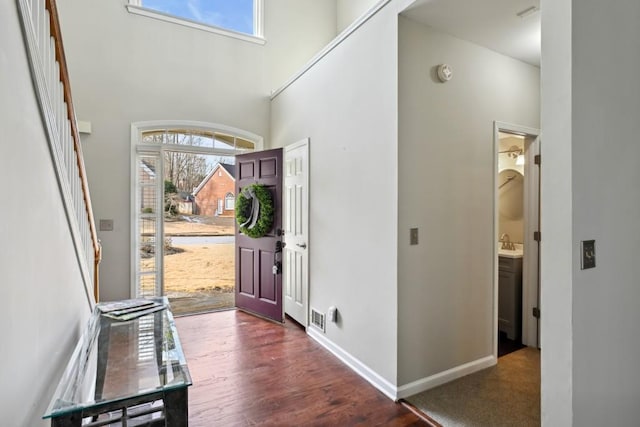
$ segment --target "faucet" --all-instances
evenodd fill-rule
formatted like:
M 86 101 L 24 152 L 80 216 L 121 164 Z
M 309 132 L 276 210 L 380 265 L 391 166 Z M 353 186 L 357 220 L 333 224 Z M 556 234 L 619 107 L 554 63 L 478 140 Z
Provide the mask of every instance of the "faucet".
M 502 244 L 501 248 L 503 249 L 510 250 L 515 250 L 515 244 L 510 241 L 510 237 L 507 233 L 503 233 L 501 236 L 499 241 L 503 243 Z

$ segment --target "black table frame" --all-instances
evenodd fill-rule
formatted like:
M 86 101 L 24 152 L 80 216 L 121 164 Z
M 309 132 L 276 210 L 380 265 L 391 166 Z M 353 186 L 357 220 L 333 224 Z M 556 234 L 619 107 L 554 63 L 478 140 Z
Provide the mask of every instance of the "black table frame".
M 103 316 L 99 312 L 95 314 L 100 316 L 100 332 L 98 336 L 98 363 L 95 394 L 94 392 L 96 404 L 63 414 L 51 417 L 51 427 L 98 427 L 119 422 L 123 425 L 127 425 L 127 421 L 153 413 L 164 412 L 161 416 L 140 424 L 149 427 L 188 427 L 188 384 L 109 402 L 100 403 L 104 385 L 110 341 L 110 325 L 116 321 Z M 160 370 L 162 359 L 161 347 L 163 330 L 162 321 L 163 312 L 159 311 L 152 314 L 154 318 L 154 340 L 156 344 L 156 362 Z M 139 410 L 129 413 L 130 408 L 141 404 L 161 401 L 163 402 L 162 406 L 155 406 L 146 410 Z M 99 415 L 113 412 L 121 410 L 121 416 L 102 420 L 98 419 Z M 92 417 L 92 423 L 82 425 L 83 419 Z M 162 376 L 167 372 L 160 372 Z

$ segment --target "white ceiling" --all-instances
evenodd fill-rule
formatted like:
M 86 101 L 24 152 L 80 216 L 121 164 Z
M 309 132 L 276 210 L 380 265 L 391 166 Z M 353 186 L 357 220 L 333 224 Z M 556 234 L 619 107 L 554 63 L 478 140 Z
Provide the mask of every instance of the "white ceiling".
M 539 8 L 539 0 L 418 0 L 401 14 L 411 19 L 452 35 L 475 43 L 511 57 L 539 66 L 541 49 L 540 36 L 540 10 L 523 18 L 516 15 L 532 6 Z

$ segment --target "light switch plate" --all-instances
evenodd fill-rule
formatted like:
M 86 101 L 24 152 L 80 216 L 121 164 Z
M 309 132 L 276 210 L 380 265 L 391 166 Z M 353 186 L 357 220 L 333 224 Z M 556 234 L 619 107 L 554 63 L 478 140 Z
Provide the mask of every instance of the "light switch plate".
M 99 224 L 99 230 L 102 231 L 113 231 L 114 227 L 114 224 L 112 219 L 100 219 Z
M 410 245 L 417 245 L 418 243 L 418 228 L 411 228 L 410 231 Z
M 593 268 L 595 269 L 596 263 L 595 240 L 586 240 L 581 242 L 581 269 L 583 270 Z

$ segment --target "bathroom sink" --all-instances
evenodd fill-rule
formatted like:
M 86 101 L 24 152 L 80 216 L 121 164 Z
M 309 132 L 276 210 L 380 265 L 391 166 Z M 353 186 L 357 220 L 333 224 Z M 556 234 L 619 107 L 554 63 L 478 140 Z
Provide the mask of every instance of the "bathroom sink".
M 523 245 L 521 244 L 515 244 L 515 248 L 514 250 L 502 249 L 502 243 L 498 241 L 498 255 L 501 256 L 512 258 L 522 258 L 523 256 Z

